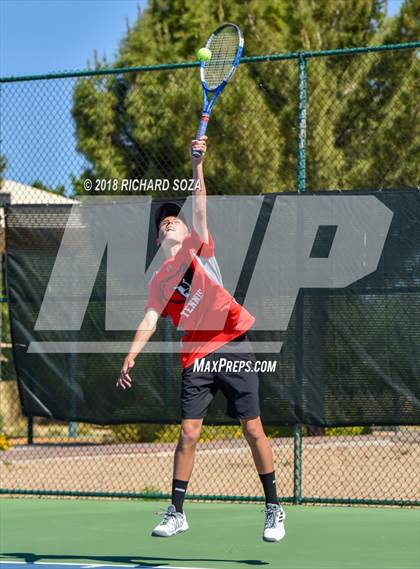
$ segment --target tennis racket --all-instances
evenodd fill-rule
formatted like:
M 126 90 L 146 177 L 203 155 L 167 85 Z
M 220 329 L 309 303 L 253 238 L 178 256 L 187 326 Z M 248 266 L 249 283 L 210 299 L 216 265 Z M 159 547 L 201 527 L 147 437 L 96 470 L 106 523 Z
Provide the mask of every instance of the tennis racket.
M 205 134 L 212 109 L 217 98 L 233 75 L 239 63 L 244 45 L 243 35 L 240 29 L 237 25 L 231 23 L 227 23 L 220 26 L 212 33 L 207 42 L 205 47 L 211 50 L 212 56 L 208 61 L 202 61 L 200 65 L 200 75 L 203 93 L 203 110 L 198 130 L 195 139 L 199 139 Z M 193 156 L 197 157 L 201 156 L 201 151 L 193 151 Z M 208 97 L 212 94 L 211 99 Z

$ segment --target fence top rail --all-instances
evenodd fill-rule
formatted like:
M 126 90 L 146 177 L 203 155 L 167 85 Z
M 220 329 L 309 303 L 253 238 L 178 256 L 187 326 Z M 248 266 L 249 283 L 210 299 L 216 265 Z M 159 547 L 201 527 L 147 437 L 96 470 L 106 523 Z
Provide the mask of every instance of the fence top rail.
M 6 83 L 43 80 L 66 78 L 89 77 L 151 71 L 177 69 L 199 67 L 201 62 L 195 61 L 193 62 L 187 62 L 168 64 L 161 64 L 130 67 L 110 68 L 106 68 L 94 70 L 72 71 L 66 71 L 54 73 L 34 75 L 20 76 L 0 77 L 0 83 Z M 282 54 L 272 54 L 266 55 L 245 57 L 241 58 L 240 63 L 264 62 L 280 60 L 305 59 L 320 57 L 349 55 L 374 52 L 389 51 L 420 48 L 420 41 L 395 44 L 388 44 L 373 46 L 367 46 L 329 50 L 291 52 Z

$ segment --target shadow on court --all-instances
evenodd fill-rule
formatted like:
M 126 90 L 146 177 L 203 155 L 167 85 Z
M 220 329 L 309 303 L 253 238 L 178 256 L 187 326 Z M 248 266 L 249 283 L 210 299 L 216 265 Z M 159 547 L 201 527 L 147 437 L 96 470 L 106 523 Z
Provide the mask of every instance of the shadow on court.
M 229 559 L 213 558 L 181 557 L 141 556 L 137 555 L 133 556 L 117 556 L 67 555 L 35 554 L 27 552 L 5 552 L 0 555 L 0 561 L 6 561 L 17 560 L 32 564 L 47 559 L 49 563 L 56 562 L 58 564 L 74 560 L 81 565 L 87 565 L 87 562 L 80 562 L 80 559 L 89 560 L 96 564 L 107 563 L 119 565 L 130 564 L 137 564 L 143 567 L 155 567 L 156 565 L 171 564 L 176 561 L 183 562 L 218 562 L 235 563 L 253 566 L 269 565 L 270 563 L 261 560 L 245 559 Z

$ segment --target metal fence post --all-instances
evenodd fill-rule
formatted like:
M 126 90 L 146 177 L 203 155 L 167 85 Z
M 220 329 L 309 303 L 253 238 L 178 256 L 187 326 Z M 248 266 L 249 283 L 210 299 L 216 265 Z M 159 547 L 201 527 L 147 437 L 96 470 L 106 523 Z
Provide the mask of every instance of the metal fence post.
M 297 192 L 303 192 L 306 188 L 306 157 L 307 135 L 307 63 L 305 53 L 300 53 L 298 59 L 298 106 L 297 129 L 298 140 L 297 149 Z
M 299 422 L 294 427 L 294 457 L 293 488 L 293 504 L 300 504 L 302 500 L 302 426 Z
M 32 446 L 33 442 L 34 422 L 34 420 L 33 416 L 28 416 L 27 433 L 27 444 Z
M 307 63 L 305 53 L 299 53 L 298 60 L 298 105 L 297 128 L 297 181 L 296 185 L 298 193 L 306 191 L 306 159 L 307 137 Z M 293 503 L 297 504 L 301 503 L 302 497 L 302 425 L 298 422 L 294 427 L 293 498 Z M 302 390 L 303 356 L 303 302 L 302 293 L 300 293 L 296 306 L 296 354 L 295 369 L 297 370 L 296 377 L 298 381 L 298 389 Z M 301 220 L 298 212 L 298 225 Z

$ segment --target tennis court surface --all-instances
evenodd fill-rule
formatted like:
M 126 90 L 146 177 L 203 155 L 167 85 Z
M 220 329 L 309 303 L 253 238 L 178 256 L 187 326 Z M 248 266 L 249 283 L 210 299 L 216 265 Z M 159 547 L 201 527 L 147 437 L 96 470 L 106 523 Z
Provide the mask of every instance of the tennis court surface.
M 150 532 L 159 519 L 153 513 L 167 507 L 167 503 L 146 501 L 125 501 L 37 499 L 30 498 L 14 499 L 5 498 L 0 501 L 0 524 L 1 566 L 14 568 L 36 566 L 51 569 L 60 567 L 131 566 L 149 568 L 179 568 L 235 569 L 258 566 L 279 569 L 417 569 L 420 565 L 420 509 L 349 507 L 285 506 L 287 535 L 280 543 L 264 543 L 261 538 L 263 519 L 262 506 L 249 504 L 187 503 L 185 508 L 191 531 L 168 539 L 151 538 Z

